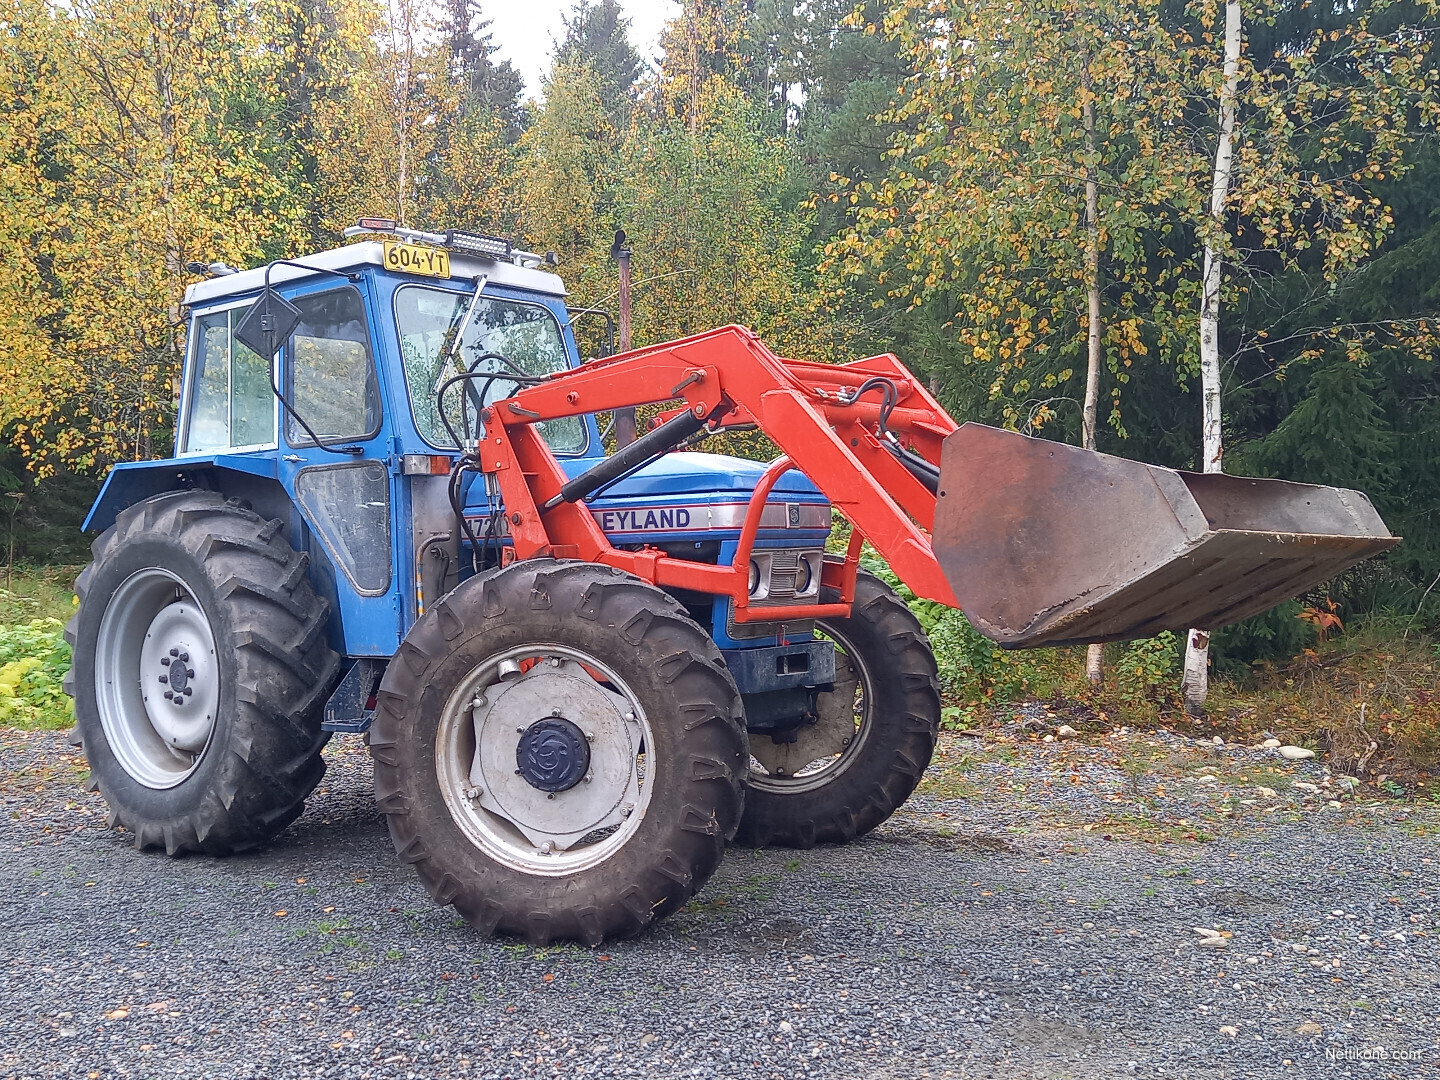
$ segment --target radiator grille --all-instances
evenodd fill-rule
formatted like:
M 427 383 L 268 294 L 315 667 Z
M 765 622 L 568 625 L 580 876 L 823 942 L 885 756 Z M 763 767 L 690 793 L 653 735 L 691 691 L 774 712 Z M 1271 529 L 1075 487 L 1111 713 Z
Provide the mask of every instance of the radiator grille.
M 770 570 L 768 598 L 773 600 L 794 598 L 799 570 L 799 552 L 795 550 L 779 550 L 770 557 Z

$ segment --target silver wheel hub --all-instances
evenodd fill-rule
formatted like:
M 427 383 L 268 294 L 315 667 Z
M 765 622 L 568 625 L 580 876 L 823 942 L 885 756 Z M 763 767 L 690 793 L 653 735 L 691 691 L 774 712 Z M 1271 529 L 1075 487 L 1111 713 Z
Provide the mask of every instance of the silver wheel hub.
M 871 677 L 854 646 L 828 627 L 824 633 L 836 643 L 836 674 L 832 691 L 816 694 L 816 719 L 794 731 L 792 741 L 778 743 L 764 736 L 751 736 L 752 763 L 749 780 L 754 787 L 792 794 L 821 788 L 846 770 L 860 751 L 875 706 L 871 699 Z
M 437 774 L 453 818 L 481 848 L 501 862 L 529 872 L 566 873 L 603 861 L 633 834 L 648 802 L 649 788 L 645 783 L 645 752 L 650 744 L 648 722 L 621 680 L 589 657 L 557 646 L 536 646 L 487 661 L 457 692 L 443 713 L 437 748 Z
M 144 786 L 160 789 L 176 786 L 193 771 L 214 732 L 220 697 L 219 665 L 209 620 L 179 576 L 159 567 L 140 570 L 121 583 L 107 605 L 97 637 L 95 663 L 96 704 L 108 744 L 126 773 Z
M 194 603 L 181 601 L 162 608 L 152 620 L 141 649 L 140 670 L 147 715 L 156 733 L 170 745 L 197 754 L 208 742 L 218 701 L 219 680 L 213 648 L 209 643 L 209 629 L 203 614 Z

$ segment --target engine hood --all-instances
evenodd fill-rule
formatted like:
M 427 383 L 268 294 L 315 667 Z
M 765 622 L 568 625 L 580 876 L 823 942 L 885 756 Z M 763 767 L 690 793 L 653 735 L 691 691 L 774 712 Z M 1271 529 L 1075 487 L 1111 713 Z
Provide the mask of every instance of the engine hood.
M 744 523 L 750 496 L 766 468 L 765 464 L 725 455 L 675 451 L 648 465 L 586 502 L 612 543 L 662 543 L 670 540 L 723 539 L 736 537 Z M 761 521 L 761 537 L 769 543 L 821 543 L 832 527 L 829 501 L 808 478 L 795 470 L 781 477 L 770 494 Z M 481 521 L 488 513 L 481 484 L 472 484 L 467 501 L 467 516 Z M 572 478 L 594 465 L 597 459 L 560 459 L 561 468 Z
M 742 492 L 747 496 L 755 488 L 766 467 L 765 463 L 724 455 L 698 452 L 673 452 L 648 465 L 605 491 L 593 501 L 596 506 L 612 500 L 665 495 L 703 495 Z M 799 501 L 827 501 L 815 485 L 802 473 L 792 470 L 781 477 L 772 491 L 771 500 L 787 495 L 799 496 Z M 573 459 L 560 459 L 560 464 L 569 477 L 573 477 L 596 464 L 596 459 Z

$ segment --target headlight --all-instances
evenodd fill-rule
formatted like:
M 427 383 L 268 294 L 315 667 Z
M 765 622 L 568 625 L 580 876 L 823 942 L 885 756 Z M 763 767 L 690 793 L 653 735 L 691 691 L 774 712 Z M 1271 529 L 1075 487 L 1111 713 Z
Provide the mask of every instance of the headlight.
M 802 556 L 798 563 L 795 590 L 796 595 L 804 595 L 810 592 L 815 577 L 810 556 Z
M 757 562 L 752 559 L 749 563 L 749 579 L 748 590 L 750 595 L 754 596 L 759 588 L 760 580 L 760 568 Z

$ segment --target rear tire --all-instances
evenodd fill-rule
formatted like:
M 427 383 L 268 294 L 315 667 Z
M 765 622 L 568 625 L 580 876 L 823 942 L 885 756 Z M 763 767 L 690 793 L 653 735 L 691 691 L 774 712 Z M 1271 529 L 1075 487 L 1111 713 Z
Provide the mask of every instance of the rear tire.
M 309 559 L 285 542 L 278 519 L 269 521 L 216 492 L 188 491 L 162 494 L 126 509 L 92 547 L 94 559 L 75 582 L 80 607 L 64 633 L 74 652 L 65 688 L 75 699 L 76 735 L 91 768 L 89 788 L 98 789 L 110 807 L 110 823 L 130 831 L 138 848 L 163 847 L 170 856 L 198 850 L 219 856 L 255 847 L 290 825 L 326 769 L 320 754 L 329 734 L 320 730 L 321 712 L 340 665 L 325 641 L 330 606 L 313 592 L 306 576 Z
M 793 752 L 785 744 L 766 746 L 767 736 L 755 736 L 751 748 L 769 761 L 752 758 L 745 812 L 736 840 L 743 846 L 809 848 L 818 843 L 844 843 L 871 831 L 903 804 L 918 784 L 932 756 L 938 732 L 940 711 L 936 661 L 922 627 L 903 601 L 879 579 L 863 571 L 858 574 L 851 617 L 820 622 L 820 631 L 837 645 L 837 679 L 834 692 L 819 695 L 820 722 L 800 731 Z M 823 602 L 835 602 L 839 597 L 832 592 Z
M 451 905 L 480 932 L 515 934 L 537 944 L 569 938 L 593 945 L 612 937 L 631 935 L 682 905 L 713 873 L 741 817 L 747 747 L 739 695 L 713 641 L 671 596 L 626 573 L 589 563 L 530 560 L 466 580 L 419 619 L 388 666 L 380 689 L 370 746 L 375 763 L 376 797 L 401 858 L 413 864 L 436 903 Z

